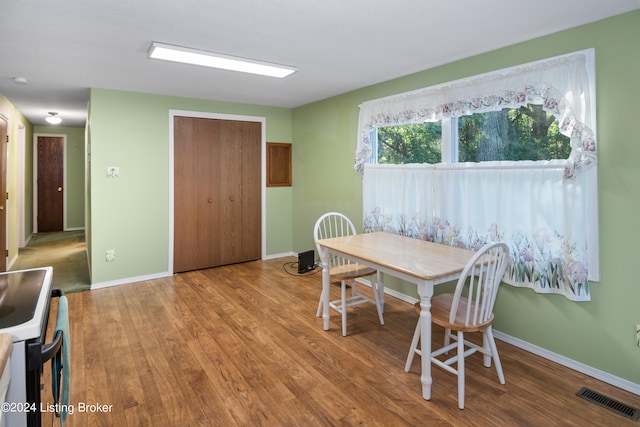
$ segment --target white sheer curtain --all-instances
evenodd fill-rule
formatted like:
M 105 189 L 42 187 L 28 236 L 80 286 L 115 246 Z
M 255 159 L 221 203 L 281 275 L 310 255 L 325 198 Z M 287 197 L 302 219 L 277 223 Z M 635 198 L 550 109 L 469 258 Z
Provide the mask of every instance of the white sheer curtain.
M 386 231 L 444 244 L 476 250 L 491 241 L 503 241 L 509 244 L 513 260 L 504 282 L 517 286 L 530 287 L 541 293 L 559 293 L 574 301 L 590 300 L 589 279 L 597 280 L 597 261 L 597 224 L 590 223 L 588 215 L 580 215 L 589 211 L 588 205 L 594 202 L 585 189 L 593 171 L 587 171 L 570 181 L 559 180 L 565 166 L 565 161 L 544 162 L 484 162 L 481 168 L 471 164 L 432 165 L 366 165 L 364 169 L 363 207 L 365 232 Z
M 596 148 L 595 139 L 595 94 L 593 49 L 464 80 L 365 103 L 361 107 L 355 169 L 364 175 L 363 207 L 365 232 L 383 230 L 445 244 L 475 249 L 490 241 L 505 241 L 510 247 L 513 260 L 505 281 L 513 285 L 533 288 L 536 292 L 561 294 L 574 301 L 590 300 L 589 281 L 599 281 Z M 369 158 L 372 151 L 370 136 L 379 127 L 415 123 L 521 106 L 529 103 L 539 104 L 558 118 L 561 132 L 570 137 L 572 152 L 567 160 L 527 162 L 492 162 L 427 165 L 375 165 L 376 159 Z

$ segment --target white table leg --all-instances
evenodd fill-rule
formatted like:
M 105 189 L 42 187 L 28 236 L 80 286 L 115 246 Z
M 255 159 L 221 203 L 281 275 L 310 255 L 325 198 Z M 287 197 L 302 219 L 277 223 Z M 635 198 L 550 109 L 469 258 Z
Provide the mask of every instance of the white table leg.
M 378 271 L 377 274 L 378 283 L 379 299 L 382 309 L 383 313 L 384 311 L 384 273 Z
M 431 396 L 431 387 L 432 383 L 431 368 L 431 314 L 430 310 L 431 306 L 431 298 L 433 294 L 433 285 L 428 283 L 418 284 L 418 292 L 421 298 L 420 302 L 421 310 L 420 316 L 421 328 L 420 346 L 422 354 L 421 359 L 421 371 L 422 395 L 425 400 L 430 400 Z
M 330 318 L 330 310 L 329 306 L 330 296 L 330 273 L 329 252 L 325 247 L 320 247 L 320 255 L 322 266 L 322 315 L 324 323 L 324 330 L 329 330 Z

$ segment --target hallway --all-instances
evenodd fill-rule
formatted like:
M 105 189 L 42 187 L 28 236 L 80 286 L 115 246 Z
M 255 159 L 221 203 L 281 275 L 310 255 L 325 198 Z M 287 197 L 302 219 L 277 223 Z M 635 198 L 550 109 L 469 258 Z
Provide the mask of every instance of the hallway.
M 53 287 L 63 290 L 66 294 L 90 289 L 90 282 L 84 230 L 43 233 L 34 234 L 26 247 L 20 249 L 17 261 L 8 269 L 12 271 L 47 266 L 53 266 Z

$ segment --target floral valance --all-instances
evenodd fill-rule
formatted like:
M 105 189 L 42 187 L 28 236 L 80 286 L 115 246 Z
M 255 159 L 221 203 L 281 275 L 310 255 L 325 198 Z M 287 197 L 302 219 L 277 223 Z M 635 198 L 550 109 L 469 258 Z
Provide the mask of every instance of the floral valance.
M 459 117 L 465 115 L 518 107 L 529 104 L 539 104 L 558 119 L 561 133 L 570 138 L 572 150 L 564 170 L 564 179 L 572 178 L 576 172 L 594 165 L 597 161 L 595 137 L 595 97 L 594 50 L 590 49 L 584 51 L 493 72 L 478 76 L 371 101 L 361 104 L 358 131 L 358 142 L 354 169 L 362 175 L 365 163 L 375 163 L 375 159 L 371 159 L 372 147 L 371 133 L 380 127 L 403 125 Z

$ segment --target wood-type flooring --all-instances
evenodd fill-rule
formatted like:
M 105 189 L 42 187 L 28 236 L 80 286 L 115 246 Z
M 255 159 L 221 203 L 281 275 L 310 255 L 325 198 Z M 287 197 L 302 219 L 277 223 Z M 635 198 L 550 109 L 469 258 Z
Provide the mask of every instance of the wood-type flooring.
M 71 333 L 71 413 L 65 426 L 347 426 L 636 426 L 640 424 L 574 395 L 583 385 L 633 406 L 640 406 L 640 397 L 497 340 L 507 384 L 500 386 L 494 368 L 483 368 L 480 353 L 467 358 L 466 405 L 464 411 L 457 408 L 455 376 L 433 366 L 432 400 L 426 401 L 421 398 L 420 361 L 416 356 L 409 374 L 403 368 L 417 318 L 412 305 L 387 295 L 385 299 L 385 326 L 380 326 L 374 305 L 359 306 L 348 313 L 348 336 L 341 337 L 339 315 L 332 313 L 330 331 L 323 331 L 321 319 L 315 317 L 322 277 L 318 272 L 298 277 L 289 257 L 183 273 L 170 277 L 68 295 Z M 45 366 L 43 401 L 51 402 L 50 368 Z M 43 425 L 51 425 L 52 413 L 43 413 Z M 442 340 L 442 333 L 435 327 L 433 340 Z M 340 286 L 332 286 L 332 297 L 338 297 Z

